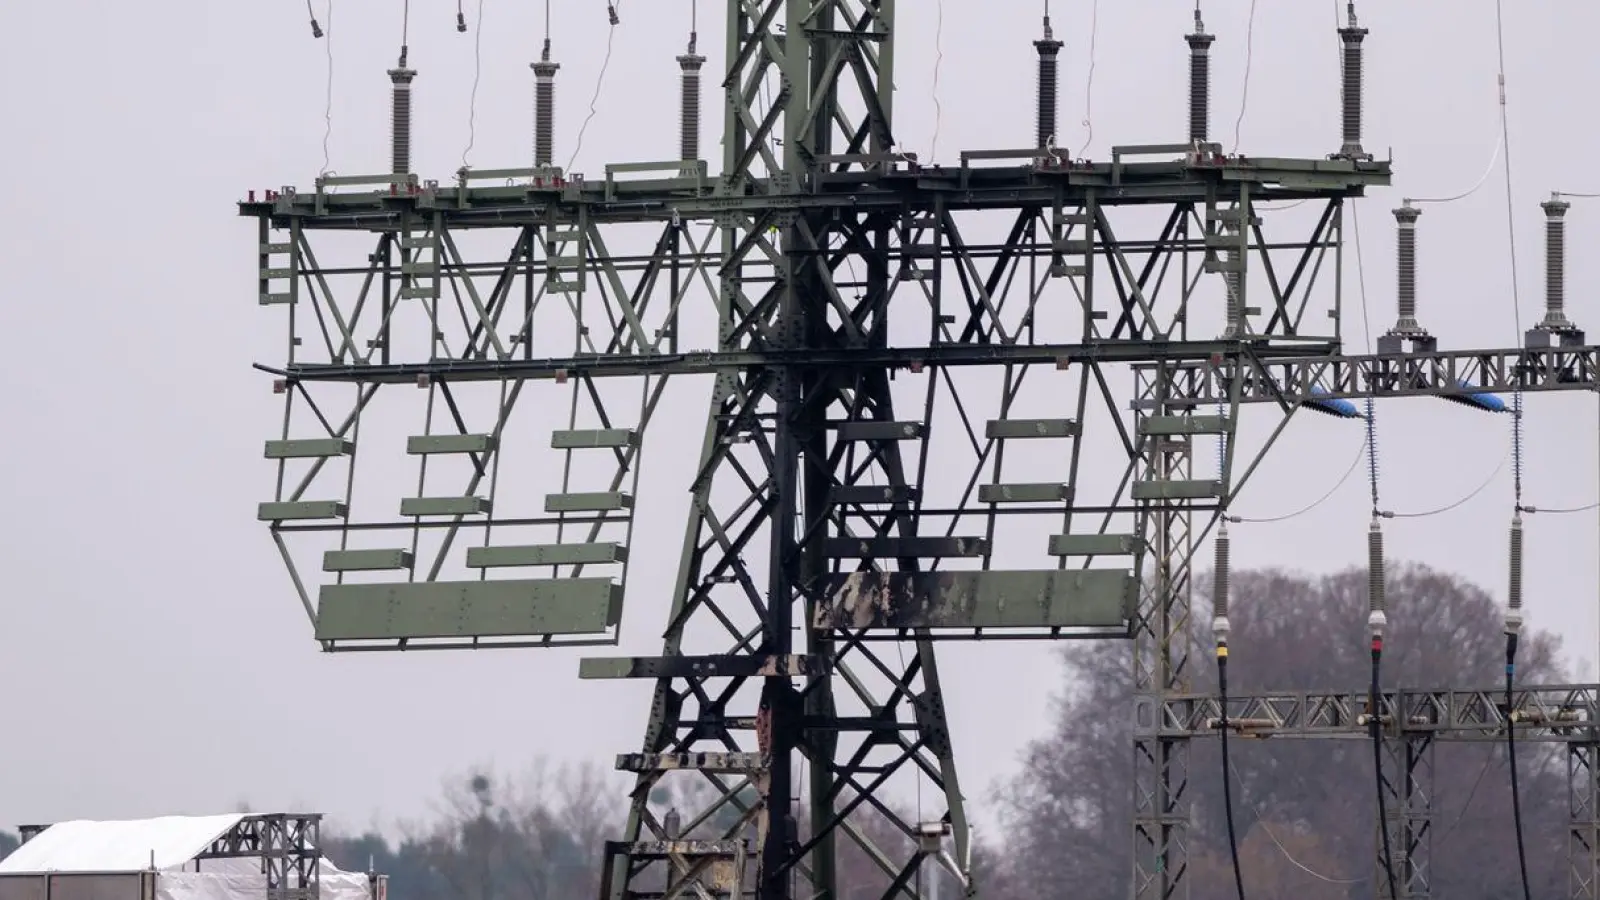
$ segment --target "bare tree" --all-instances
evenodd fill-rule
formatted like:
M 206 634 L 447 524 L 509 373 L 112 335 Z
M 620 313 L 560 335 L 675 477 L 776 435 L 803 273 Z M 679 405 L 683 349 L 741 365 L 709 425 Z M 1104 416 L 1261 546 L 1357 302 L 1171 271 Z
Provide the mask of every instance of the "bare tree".
M 1021 770 L 1002 795 L 1005 835 L 993 852 L 1000 869 L 992 896 L 1037 897 L 1054 885 L 1071 884 L 1084 896 L 1125 897 L 1131 877 L 1131 801 L 1132 787 L 1130 649 L 1124 642 L 1072 647 L 1063 654 L 1069 681 L 1057 699 L 1051 731 L 1026 749 Z M 1249 845 L 1245 878 L 1265 896 L 1289 889 L 1306 898 L 1371 896 L 1374 867 L 1374 788 L 1370 745 L 1360 741 L 1235 741 L 1236 807 L 1240 835 Z M 1235 574 L 1231 613 L 1230 688 L 1362 690 L 1368 677 L 1365 572 L 1357 569 L 1321 578 L 1273 570 Z M 1485 591 L 1450 575 L 1418 565 L 1392 566 L 1387 587 L 1391 623 L 1384 674 L 1386 687 L 1495 687 L 1503 677 L 1502 609 Z M 1435 814 L 1432 880 L 1435 895 L 1470 900 L 1510 896 L 1517 887 L 1504 746 L 1443 744 L 1433 749 Z M 1519 752 L 1534 895 L 1554 896 L 1563 882 L 1565 787 L 1559 756 L 1530 744 Z M 1205 738 L 1192 744 L 1188 795 L 1197 807 L 1189 842 L 1193 898 L 1215 900 L 1231 896 L 1217 742 Z M 1524 635 L 1518 668 L 1520 680 L 1546 683 L 1563 679 L 1555 636 L 1536 631 Z M 1189 662 L 1195 690 L 1211 690 L 1215 674 L 1207 654 L 1199 651 Z M 1196 610 L 1197 651 L 1209 645 L 1204 610 Z

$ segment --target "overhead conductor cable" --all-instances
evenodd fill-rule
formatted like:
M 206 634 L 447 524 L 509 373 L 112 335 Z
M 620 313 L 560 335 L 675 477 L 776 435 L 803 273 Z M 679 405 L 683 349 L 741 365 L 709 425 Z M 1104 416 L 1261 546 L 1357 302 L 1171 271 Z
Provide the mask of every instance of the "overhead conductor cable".
M 1064 44 L 1054 38 L 1048 10 L 1043 19 L 1043 38 L 1034 42 L 1038 57 L 1037 114 L 1036 147 L 1041 148 L 1053 148 L 1056 142 L 1059 83 L 1059 54 Z
M 1381 688 L 1381 662 L 1384 637 L 1387 626 L 1386 603 L 1386 579 L 1379 485 L 1379 464 L 1375 404 L 1369 396 L 1365 411 L 1369 484 L 1372 513 L 1368 534 L 1368 559 L 1369 627 L 1371 670 L 1368 704 L 1368 723 L 1373 755 L 1375 792 L 1381 836 L 1383 874 L 1387 883 L 1389 897 L 1398 897 L 1393 861 L 1392 839 L 1390 834 L 1382 756 L 1383 726 L 1383 708 Z
M 1221 743 L 1226 827 L 1236 891 L 1238 900 L 1245 898 L 1238 848 L 1233 801 L 1232 770 L 1229 745 L 1228 694 L 1227 684 L 1228 638 L 1231 628 L 1228 616 L 1230 585 L 1230 539 L 1225 517 L 1215 540 L 1215 561 L 1213 591 L 1213 633 L 1215 641 L 1219 692 L 1220 720 L 1219 724 Z

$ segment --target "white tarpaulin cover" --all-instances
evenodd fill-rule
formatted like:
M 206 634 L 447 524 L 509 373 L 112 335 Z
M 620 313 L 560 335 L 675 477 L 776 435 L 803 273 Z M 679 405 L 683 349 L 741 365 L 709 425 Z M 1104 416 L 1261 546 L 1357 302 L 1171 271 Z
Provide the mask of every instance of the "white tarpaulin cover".
M 153 868 L 163 870 L 182 866 L 235 826 L 245 817 L 241 814 L 195 817 L 177 816 L 121 821 L 69 821 L 54 824 L 0 862 L 0 873 L 85 872 L 130 872 Z
M 265 900 L 267 893 L 266 878 L 258 872 L 243 874 L 205 871 L 199 872 L 163 872 L 157 877 L 155 900 Z M 321 900 L 369 900 L 369 887 L 367 875 L 336 871 L 323 859 L 318 885 Z
M 267 881 L 259 859 L 242 858 L 194 861 L 194 857 L 241 822 L 243 814 L 197 817 L 171 817 L 125 821 L 71 821 L 54 824 L 0 862 L 0 875 L 89 872 L 108 873 L 157 869 L 155 900 L 266 900 Z M 320 900 L 373 900 L 366 874 L 342 872 L 324 857 L 319 863 Z

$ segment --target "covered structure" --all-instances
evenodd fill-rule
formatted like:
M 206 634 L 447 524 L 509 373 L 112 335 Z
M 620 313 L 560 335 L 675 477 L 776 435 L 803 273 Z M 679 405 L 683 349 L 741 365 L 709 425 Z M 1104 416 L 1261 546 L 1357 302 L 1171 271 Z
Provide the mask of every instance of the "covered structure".
M 24 844 L 0 863 L 0 900 L 384 900 L 386 886 L 381 875 L 344 872 L 320 854 L 320 814 L 229 815 L 177 816 L 125 821 L 71 821 L 45 826 L 24 826 L 19 830 Z

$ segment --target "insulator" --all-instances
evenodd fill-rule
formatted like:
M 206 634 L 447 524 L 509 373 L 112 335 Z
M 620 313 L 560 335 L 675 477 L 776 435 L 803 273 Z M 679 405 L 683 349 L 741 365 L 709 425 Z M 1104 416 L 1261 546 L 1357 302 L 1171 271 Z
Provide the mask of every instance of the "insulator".
M 1546 312 L 1541 324 L 1542 328 L 1553 331 L 1570 331 L 1575 326 L 1564 314 L 1565 275 L 1565 215 L 1571 204 L 1556 198 L 1540 204 L 1546 215 Z
M 1192 145 L 1207 142 L 1209 129 L 1210 69 L 1209 49 L 1216 37 L 1205 32 L 1200 10 L 1195 10 L 1195 31 L 1184 38 L 1191 50 L 1189 77 L 1189 140 Z
M 700 70 L 705 61 L 704 57 L 696 54 L 696 37 L 691 35 L 687 54 L 677 57 L 681 70 L 681 98 L 680 105 L 681 119 L 680 158 L 684 161 L 692 161 L 700 159 L 701 79 Z
M 1057 133 L 1058 90 L 1059 84 L 1059 64 L 1058 57 L 1063 43 L 1054 39 L 1048 15 L 1044 20 L 1044 38 L 1034 42 L 1038 55 L 1037 127 L 1036 146 L 1042 148 L 1053 146 Z
M 1522 625 L 1522 515 L 1519 511 L 1510 521 L 1510 585 L 1506 592 L 1508 612 L 1506 614 L 1506 629 L 1514 629 L 1514 625 Z
M 546 38 L 540 61 L 530 64 L 535 76 L 534 133 L 534 165 L 538 167 L 551 166 L 553 155 L 554 107 L 554 78 L 560 66 L 550 60 L 550 42 Z
M 1416 271 L 1416 222 L 1421 214 L 1421 210 L 1407 203 L 1392 211 L 1398 223 L 1397 234 L 1397 297 L 1398 315 L 1397 322 L 1390 333 L 1405 335 L 1426 334 L 1417 318 Z
M 1352 2 L 1349 7 L 1348 26 L 1339 29 L 1342 46 L 1342 87 L 1341 94 L 1342 144 L 1340 155 L 1352 159 L 1369 158 L 1362 146 L 1363 91 L 1364 83 L 1362 41 L 1369 31 L 1359 26 Z
M 1370 527 L 1368 538 L 1369 560 L 1369 616 L 1386 615 L 1385 574 L 1383 535 L 1379 523 L 1375 517 Z
M 403 66 L 387 71 L 392 83 L 391 146 L 392 174 L 402 177 L 411 173 L 412 104 L 411 83 L 417 72 Z
M 1231 562 L 1231 540 L 1225 525 L 1219 530 L 1215 543 L 1215 563 L 1213 589 L 1213 614 L 1216 619 L 1226 620 L 1229 612 L 1229 600 L 1231 584 L 1230 566 Z

